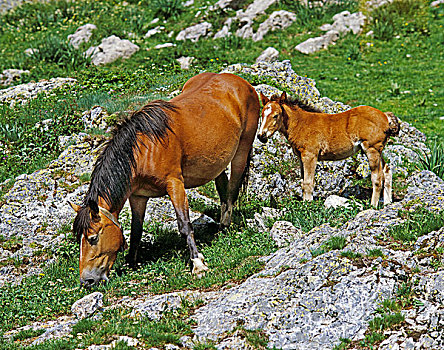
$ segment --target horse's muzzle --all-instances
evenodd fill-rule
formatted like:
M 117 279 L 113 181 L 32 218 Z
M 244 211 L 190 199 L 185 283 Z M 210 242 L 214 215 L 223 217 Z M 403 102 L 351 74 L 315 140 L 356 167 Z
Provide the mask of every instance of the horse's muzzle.
M 258 134 L 258 138 L 262 143 L 266 143 L 268 139 L 266 135 L 264 134 L 260 135 L 262 134 Z
M 102 282 L 107 282 L 108 278 L 105 273 L 100 273 L 96 270 L 90 270 L 88 271 L 84 271 L 80 277 L 80 281 L 81 285 L 87 288 L 90 288 Z

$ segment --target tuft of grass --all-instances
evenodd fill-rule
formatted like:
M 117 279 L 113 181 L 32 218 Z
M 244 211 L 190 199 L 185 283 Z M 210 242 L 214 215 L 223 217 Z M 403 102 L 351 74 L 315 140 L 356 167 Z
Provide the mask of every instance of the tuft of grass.
M 369 322 L 369 329 L 375 332 L 381 332 L 403 322 L 405 318 L 400 312 L 395 312 L 397 313 L 388 314 L 384 314 L 380 317 L 375 317 L 374 319 Z
M 435 173 L 439 177 L 444 180 L 444 144 L 436 139 L 429 144 L 430 153 L 426 153 L 422 151 L 416 151 L 419 158 L 417 165 L 420 170 L 428 170 Z
M 327 252 L 333 250 L 338 250 L 342 249 L 346 246 L 347 242 L 347 241 L 346 237 L 340 236 L 334 236 L 332 237 L 331 237 L 326 241 L 319 247 L 315 249 L 310 251 L 313 258 L 314 258 Z M 343 253 L 345 252 L 341 252 L 341 256 Z
M 14 335 L 12 338 L 13 341 L 22 341 L 31 338 L 37 337 L 45 332 L 45 330 L 43 329 L 30 329 L 26 330 L 22 330 L 15 334 Z
M 176 18 L 184 9 L 181 0 L 151 0 L 150 5 L 154 11 L 155 14 L 163 17 L 166 19 L 171 18 L 169 17 Z
M 413 242 L 417 240 L 417 238 L 428 233 L 438 229 L 444 226 L 444 212 L 434 213 L 422 208 L 417 208 L 414 212 L 408 211 L 399 211 L 398 215 L 406 220 L 404 223 L 395 226 L 390 229 L 388 233 L 394 240 L 404 242 Z
M 295 201 L 291 198 L 284 198 L 277 205 L 278 209 L 286 208 L 284 213 L 280 220 L 284 220 L 292 222 L 297 227 L 301 229 L 302 231 L 307 232 L 314 228 L 328 222 L 331 226 L 340 226 L 357 215 L 361 210 L 357 203 L 353 202 L 350 208 L 340 207 L 342 208 L 325 208 L 322 201 L 310 201 L 312 202 L 304 201 Z
M 324 243 L 327 249 L 330 250 L 338 250 L 342 249 L 346 246 L 347 242 L 347 241 L 346 237 L 342 236 L 334 236 L 330 238 Z
M 377 248 L 373 249 L 368 249 L 367 254 L 368 257 L 384 257 L 384 255 L 381 249 L 380 248 Z
M 351 342 L 352 341 L 348 338 L 342 338 L 341 336 L 340 341 L 340 343 L 339 344 L 334 346 L 333 350 L 346 350 Z
M 341 256 L 346 257 L 350 259 L 357 259 L 362 258 L 362 254 L 357 252 L 349 251 L 342 251 L 341 254 Z
M 91 62 L 91 58 L 86 56 L 80 51 L 76 49 L 65 40 L 54 35 L 44 37 L 44 39 L 34 47 L 32 47 L 33 51 L 29 58 L 35 64 L 53 63 L 70 71 L 77 70 L 89 66 Z

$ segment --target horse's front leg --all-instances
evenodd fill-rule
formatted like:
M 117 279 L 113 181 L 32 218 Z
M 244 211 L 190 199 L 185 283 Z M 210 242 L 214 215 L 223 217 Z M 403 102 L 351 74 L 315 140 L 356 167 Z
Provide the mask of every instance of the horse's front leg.
M 194 232 L 190 221 L 189 214 L 188 202 L 183 181 L 182 179 L 176 178 L 171 178 L 167 180 L 167 192 L 175 209 L 178 225 L 179 232 L 186 238 L 190 253 L 190 257 L 193 264 L 192 274 L 199 276 L 203 275 L 208 268 L 204 262 L 204 256 L 198 252 L 194 237 Z
M 130 249 L 127 257 L 127 261 L 131 266 L 135 266 L 137 261 L 138 250 L 142 236 L 144 219 L 147 202 L 148 198 L 142 196 L 130 195 L 129 200 L 132 214 L 131 223 Z
M 301 154 L 301 160 L 303 171 L 302 185 L 303 195 L 303 200 L 312 201 L 313 197 L 315 172 L 317 161 L 317 156 L 314 154 L 306 152 Z

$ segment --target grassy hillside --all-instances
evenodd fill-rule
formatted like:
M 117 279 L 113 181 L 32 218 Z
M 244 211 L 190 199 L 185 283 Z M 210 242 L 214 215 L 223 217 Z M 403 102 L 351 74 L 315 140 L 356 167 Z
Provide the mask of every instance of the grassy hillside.
M 43 167 L 60 153 L 58 136 L 84 131 L 80 118 L 83 111 L 97 104 L 105 106 L 110 114 L 122 111 L 141 102 L 135 96 L 142 96 L 144 100 L 167 96 L 194 75 L 204 70 L 218 72 L 226 65 L 234 63 L 252 63 L 265 48 L 273 45 L 280 53 L 280 60 L 288 59 L 297 73 L 314 79 L 322 95 L 354 106 L 368 104 L 385 111 L 391 110 L 402 119 L 411 123 L 440 145 L 444 134 L 443 108 L 444 96 L 443 80 L 444 8 L 429 8 L 429 1 L 399 0 L 374 12 L 363 33 L 358 36 L 348 34 L 327 50 L 311 55 L 303 55 L 293 48 L 306 39 L 322 33 L 318 26 L 330 22 L 333 15 L 344 10 L 366 10 L 359 1 L 344 0 L 324 7 L 304 6 L 293 0 L 281 0 L 267 10 L 268 14 L 280 8 L 297 13 L 298 20 L 286 30 L 270 33 L 261 41 L 244 40 L 234 36 L 223 39 L 202 39 L 197 42 L 175 42 L 174 38 L 179 31 L 204 19 L 212 23 L 214 32 L 221 28 L 225 19 L 234 15 L 235 11 L 215 11 L 204 16 L 205 8 L 216 1 L 195 0 L 192 6 L 184 8 L 178 0 L 64 1 L 32 2 L 0 15 L 0 70 L 15 68 L 30 70 L 16 84 L 56 77 L 75 77 L 79 82 L 72 87 L 60 89 L 48 96 L 41 96 L 25 105 L 0 105 L 0 182 Z M 268 254 L 276 248 L 269 235 L 247 227 L 246 222 L 265 205 L 286 209 L 285 220 L 291 221 L 305 232 L 325 222 L 335 225 L 342 224 L 359 211 L 357 202 L 349 209 L 325 209 L 320 201 L 305 203 L 288 200 L 273 203 L 261 202 L 252 195 L 234 212 L 234 224 L 224 233 L 208 232 L 198 236 L 198 244 L 212 269 L 211 274 L 196 280 L 189 274 L 187 245 L 173 232 L 160 228 L 156 222 L 145 226 L 145 231 L 153 235 L 153 243 L 146 250 L 140 269 L 129 270 L 121 256 L 117 262 L 110 283 L 97 288 L 105 294 L 105 305 L 109 306 L 120 296 L 170 292 L 187 288 L 209 290 L 238 283 L 263 267 L 256 257 Z M 0 349 L 19 349 L 44 330 L 24 331 L 14 336 L 15 342 L 2 341 L 2 334 L 19 326 L 68 314 L 74 301 L 89 293 L 78 285 L 78 245 L 69 238 L 70 224 L 59 230 L 68 239 L 54 252 L 41 252 L 45 258 L 56 257 L 56 262 L 40 274 L 27 278 L 20 285 L 1 287 L 0 292 Z M 33 347 L 37 349 L 72 349 L 108 343 L 114 334 L 125 334 L 143 340 L 147 345 L 161 347 L 168 343 L 180 344 L 180 336 L 191 334 L 192 323 L 187 318 L 195 306 L 185 304 L 176 312 L 172 312 L 159 323 L 144 319 L 136 321 L 122 310 L 107 311 L 101 320 L 84 320 L 75 326 L 69 338 L 57 342 Z M 99 44 L 102 38 L 113 34 L 130 40 L 141 47 L 130 59 L 120 60 L 110 65 L 95 67 L 80 54 L 90 46 Z M 84 44 L 78 52 L 68 46 L 66 37 L 87 22 L 98 26 L 89 44 Z M 189 201 L 192 209 L 203 212 L 217 220 L 219 207 L 208 207 L 197 201 Z M 154 18 L 161 18 L 161 23 L 166 29 L 158 35 L 148 39 L 144 38 L 145 32 L 159 24 L 149 24 Z M 195 56 L 197 61 L 189 71 L 182 71 L 176 59 L 182 56 Z M 259 333 L 246 335 L 257 348 L 264 348 L 267 343 Z M 35 124 L 45 119 L 53 119 L 55 127 L 43 132 Z M 420 213 L 412 222 L 435 221 L 428 214 Z M 153 46 L 174 41 L 178 46 L 157 50 Z M 39 48 L 39 55 L 25 56 L 24 49 Z M 200 189 L 203 193 L 214 193 L 213 184 Z M 212 349 L 212 344 L 199 344 L 195 349 Z M 0 236 L 0 246 L 14 244 Z M 341 245 L 330 241 L 331 249 L 342 249 Z M 18 259 L 14 263 L 18 269 L 24 262 Z M 372 29 L 374 37 L 364 35 Z M 129 230 L 129 222 L 123 222 L 124 228 Z M 243 3 L 244 8 L 253 1 L 248 0 Z M 258 23 L 266 19 L 264 15 L 258 18 Z M 97 130 L 86 130 L 94 135 Z M 409 239 L 398 239 L 409 244 Z M 435 161 L 442 165 L 442 158 Z
M 7 156 L 0 160 L 0 181 L 41 167 L 58 153 L 57 136 L 80 131 L 79 114 L 93 104 L 105 104 L 113 112 L 126 108 L 135 94 L 142 94 L 147 98 L 162 97 L 181 86 L 187 79 L 203 70 L 218 71 L 225 65 L 239 62 L 252 63 L 265 48 L 272 46 L 280 51 L 279 60 L 289 59 L 298 74 L 315 79 L 322 95 L 354 106 L 365 104 L 384 110 L 390 110 L 404 120 L 412 123 L 431 138 L 444 134 L 444 122 L 438 118 L 443 115 L 443 87 L 444 73 L 441 67 L 443 52 L 440 48 L 443 42 L 443 8 L 430 8 L 427 1 L 399 0 L 374 12 L 363 33 L 373 30 L 374 36 L 348 34 L 327 50 L 306 56 L 293 49 L 297 44 L 321 33 L 319 26 L 324 23 L 331 23 L 334 14 L 343 10 L 366 10 L 356 1 L 346 0 L 320 8 L 313 5 L 306 7 L 294 1 L 282 0 L 268 9 L 267 14 L 280 8 L 297 13 L 297 20 L 289 29 L 269 33 L 262 41 L 256 42 L 232 36 L 215 40 L 202 39 L 195 43 L 173 40 L 180 30 L 205 19 L 213 24 L 213 33 L 220 29 L 225 19 L 234 15 L 234 10 L 205 12 L 210 1 L 196 0 L 191 7 L 182 7 L 180 2 L 171 0 L 115 2 L 111 1 L 72 1 L 60 0 L 46 3 L 32 2 L 0 15 L 0 71 L 10 68 L 28 69 L 31 74 L 22 76 L 21 82 L 64 76 L 76 77 L 80 82 L 74 87 L 47 98 L 41 98 L 28 105 L 11 108 L 6 105 L 0 106 L 0 138 L 6 141 L 0 145 Z M 106 66 L 94 67 L 81 54 L 88 46 L 99 44 L 102 38 L 113 34 L 130 40 L 140 46 L 140 50 L 129 59 L 121 60 Z M 67 45 L 67 36 L 86 23 L 95 23 L 98 28 L 93 34 L 91 42 L 76 50 Z M 51 118 L 57 121 L 58 128 L 36 138 L 35 122 Z M 182 72 L 176 59 L 182 56 L 193 56 L 197 58 L 191 70 Z M 164 31 L 148 39 L 144 38 L 146 31 L 160 24 L 149 24 L 155 18 L 160 18 Z M 157 50 L 153 46 L 167 42 L 175 42 L 178 46 Z M 28 48 L 39 48 L 39 54 L 28 56 L 23 51 Z M 262 15 L 256 21 L 263 21 L 267 15 Z

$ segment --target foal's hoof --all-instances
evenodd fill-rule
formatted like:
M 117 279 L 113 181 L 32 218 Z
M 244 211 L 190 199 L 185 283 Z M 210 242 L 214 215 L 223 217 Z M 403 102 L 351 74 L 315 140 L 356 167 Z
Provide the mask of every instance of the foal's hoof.
M 199 253 L 197 258 L 194 258 L 190 260 L 193 262 L 193 267 L 192 274 L 199 278 L 203 277 L 205 274 L 207 270 L 209 270 L 208 266 L 207 265 L 204 261 L 204 259 L 203 255 Z

